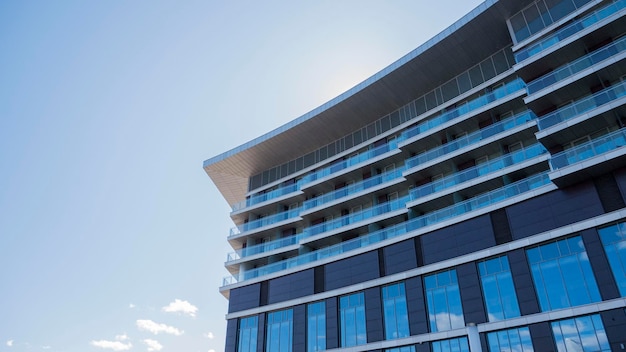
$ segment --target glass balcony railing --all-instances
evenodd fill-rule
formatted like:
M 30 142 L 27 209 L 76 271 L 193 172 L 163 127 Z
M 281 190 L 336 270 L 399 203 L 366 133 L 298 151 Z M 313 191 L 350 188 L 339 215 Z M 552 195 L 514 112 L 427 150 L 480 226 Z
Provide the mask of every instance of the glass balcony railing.
M 621 82 L 585 98 L 580 99 L 557 110 L 542 116 L 538 120 L 538 124 L 539 130 L 544 130 L 557 124 L 574 118 L 593 109 L 612 102 L 626 95 L 626 82 Z
M 232 211 L 234 212 L 272 199 L 277 198 L 282 196 L 299 190 L 299 184 L 291 184 L 266 193 L 258 194 L 252 196 L 244 201 L 237 203 L 232 206 Z
M 257 254 L 267 252 L 284 247 L 298 243 L 299 238 L 296 235 L 287 237 L 251 246 L 237 250 L 228 254 L 227 258 L 227 262 L 229 262 Z
M 626 37 L 622 38 L 599 49 L 553 71 L 527 84 L 527 88 L 528 96 L 550 86 L 588 68 L 593 66 L 626 50 Z
M 550 163 L 553 170 L 559 169 L 579 162 L 608 152 L 626 146 L 626 128 L 623 128 L 591 141 L 553 155 L 551 158 Z
M 528 110 L 498 122 L 480 130 L 474 132 L 450 142 L 405 160 L 406 168 L 409 169 L 433 160 L 464 147 L 475 144 L 483 140 L 502 132 L 524 124 L 536 118 L 532 111 Z
M 519 63 L 566 39 L 612 15 L 626 7 L 626 0 L 617 0 L 580 19 L 575 21 L 564 27 L 558 30 L 551 35 L 545 37 L 535 44 L 516 52 L 514 56 L 517 63 Z
M 231 229 L 230 232 L 230 236 L 234 236 L 244 232 L 259 228 L 283 221 L 292 218 L 297 217 L 300 213 L 302 208 L 300 206 L 299 208 L 290 210 L 283 212 L 270 216 L 259 219 L 257 219 Z
M 542 154 L 547 153 L 547 150 L 540 144 L 538 143 L 521 150 L 508 154 L 502 156 L 484 163 L 453 174 L 436 181 L 412 189 L 410 193 L 410 200 L 412 201 L 449 188 L 462 183 L 491 173 L 530 159 Z
M 357 183 L 342 188 L 315 198 L 308 200 L 303 203 L 303 209 L 307 210 L 324 204 L 359 192 L 381 184 L 402 177 L 403 168 L 398 168 L 379 175 L 377 175 Z
M 356 249 L 366 247 L 384 240 L 396 237 L 408 232 L 446 220 L 499 202 L 551 183 L 547 173 L 541 173 L 503 187 L 450 206 L 421 216 L 400 224 L 379 230 L 357 238 L 295 257 L 258 268 L 240 273 L 236 276 L 224 278 L 223 285 L 227 285 L 246 280 L 266 275 L 338 255 Z
M 434 118 L 423 122 L 413 127 L 406 130 L 402 135 L 401 140 L 405 140 L 427 131 L 475 110 L 495 101 L 517 92 L 525 87 L 525 83 L 519 78 L 518 78 L 500 87 L 485 95 L 483 95 L 460 106 L 452 110 L 445 112 Z
M 306 238 L 325 232 L 340 228 L 357 222 L 400 209 L 405 209 L 405 204 L 409 199 L 409 195 L 374 206 L 360 211 L 325 222 L 305 228 L 302 233 L 301 238 Z
M 385 153 L 398 148 L 398 143 L 431 129 L 439 126 L 460 116 L 468 113 L 525 88 L 524 81 L 518 78 L 485 95 L 481 96 L 454 109 L 446 112 L 435 118 L 424 122 L 413 127 L 404 132 L 396 139 L 392 140 L 385 144 L 333 164 L 303 177 L 298 183 L 289 185 L 269 192 L 252 196 L 244 201 L 232 206 L 232 212 L 237 211 L 247 207 L 267 201 L 299 190 L 302 186 L 355 165 L 363 163 Z
M 397 148 L 397 140 L 393 140 L 388 143 L 374 148 L 336 163 L 307 175 L 303 179 L 303 184 L 309 183 L 342 170 L 347 168 L 364 162 Z
M 383 203 L 373 207 L 357 212 L 326 222 L 315 225 L 305 228 L 303 232 L 297 235 L 248 247 L 228 254 L 227 261 L 235 260 L 247 256 L 265 252 L 283 247 L 289 245 L 297 243 L 301 240 L 324 232 L 329 231 L 361 221 L 376 216 L 400 209 L 404 209 L 406 203 L 409 199 L 408 195 L 398 199 Z

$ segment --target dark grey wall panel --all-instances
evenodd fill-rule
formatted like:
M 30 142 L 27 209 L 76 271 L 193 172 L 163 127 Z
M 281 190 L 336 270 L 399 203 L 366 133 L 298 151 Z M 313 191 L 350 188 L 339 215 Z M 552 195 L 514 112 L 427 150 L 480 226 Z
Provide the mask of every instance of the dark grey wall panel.
M 238 319 L 231 319 L 227 321 L 226 337 L 225 342 L 225 352 L 236 352 L 237 346 L 238 323 Z
M 595 216 L 604 214 L 603 208 L 593 183 L 589 181 L 563 189 L 556 190 L 511 206 L 506 208 L 513 239 L 519 239 Z
M 430 342 L 426 342 L 419 344 L 415 345 L 415 348 L 416 352 L 430 352 L 431 350 Z
M 306 305 L 299 305 L 294 307 L 293 308 L 293 351 L 306 351 Z
M 304 271 L 298 272 L 284 276 L 275 279 L 269 280 L 268 294 L 268 303 L 271 304 L 314 294 L 314 285 L 315 281 L 314 274 L 314 269 L 309 269 Z
M 489 215 L 488 214 L 429 233 L 420 237 L 424 265 L 433 263 L 445 260 L 487 248 L 495 245 L 495 238 Z
M 622 343 L 626 347 L 626 312 L 621 308 L 600 313 L 607 337 L 611 347 L 611 351 L 623 351 Z
M 602 299 L 607 300 L 620 297 L 619 291 L 610 267 L 602 244 L 599 235 L 595 229 L 589 229 L 581 232 L 581 234 L 588 257 L 593 270 L 594 274 Z
M 366 322 L 367 340 L 368 343 L 372 342 L 381 341 L 384 339 L 384 332 L 383 317 L 381 301 L 381 291 L 380 287 L 374 287 L 364 291 L 365 303 Z
M 383 248 L 384 259 L 383 262 L 385 275 L 389 275 L 397 273 L 416 268 L 417 266 L 417 261 L 415 243 L 413 239 L 409 239 Z
M 458 281 L 462 304 L 465 323 L 473 323 L 478 324 L 487 322 L 487 317 L 485 310 L 482 294 L 482 291 L 476 266 L 474 262 L 461 265 L 456 268 Z
M 490 217 L 492 225 L 496 243 L 497 245 L 513 241 L 510 227 L 507 215 L 505 209 L 499 209 L 495 211 L 490 213 Z
M 411 335 L 416 335 L 423 334 L 428 332 L 428 318 L 425 301 L 423 286 L 421 276 L 410 278 L 405 281 L 405 286 L 410 332 Z
M 377 251 L 372 251 L 325 265 L 324 275 L 325 277 L 325 290 L 330 290 L 351 285 L 378 278 L 379 276 L 379 263 Z
M 507 253 L 507 255 L 519 305 L 521 314 L 524 315 L 539 313 L 540 312 L 539 303 L 535 292 L 534 285 L 524 249 L 519 249 Z
M 260 303 L 260 297 L 261 283 L 254 284 L 230 290 L 229 304 L 229 308 L 228 312 L 230 313 L 252 308 L 258 307 Z
M 618 170 L 614 171 L 613 175 L 614 175 L 616 182 L 620 190 L 623 199 L 626 199 L 626 168 L 623 168 Z
M 556 347 L 554 341 L 551 330 L 551 325 L 547 322 L 543 322 L 541 323 L 533 324 L 529 326 L 530 333 L 532 338 L 533 348 L 535 352 L 552 352 L 556 351 Z
M 599 177 L 594 178 L 593 182 L 595 186 L 600 200 L 602 205 L 605 212 L 611 212 L 625 207 L 626 205 L 623 198 L 618 185 L 615 178 L 612 173 L 608 173 Z
M 260 313 L 258 316 L 258 321 L 257 342 L 257 352 L 264 352 L 265 350 L 265 333 L 266 317 L 266 313 Z
M 337 297 L 333 297 L 325 300 L 326 312 L 326 344 L 327 349 L 339 348 L 339 336 L 338 313 L 338 302 Z

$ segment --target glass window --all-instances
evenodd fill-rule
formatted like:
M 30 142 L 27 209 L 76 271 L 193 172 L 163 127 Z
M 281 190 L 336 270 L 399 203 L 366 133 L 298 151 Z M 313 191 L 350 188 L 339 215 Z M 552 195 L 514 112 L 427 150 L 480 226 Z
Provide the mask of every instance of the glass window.
M 269 313 L 267 316 L 267 328 L 266 333 L 267 337 L 266 350 L 274 352 L 292 352 L 293 321 L 293 311 L 290 309 L 285 310 Z
M 326 350 L 326 325 L 325 302 L 320 302 L 312 303 L 307 306 L 307 351 L 309 352 Z
M 601 319 L 599 315 L 592 315 L 557 321 L 552 323 L 552 329 L 557 347 L 557 351 L 562 352 L 594 351 L 611 351 Z
M 387 339 L 393 339 L 407 337 L 410 335 L 409 328 L 407 306 L 404 282 L 391 285 L 382 288 L 383 307 L 384 311 L 385 337 Z
M 622 296 L 626 296 L 626 223 L 621 223 L 598 230 L 600 237 L 605 249 L 606 254 L 621 295 Z
M 427 303 L 431 331 L 433 332 L 449 330 L 457 328 L 461 328 L 465 326 L 456 273 L 454 269 L 427 276 L 424 278 Z
M 257 332 L 257 328 L 258 320 L 257 316 L 248 317 L 240 319 L 239 324 L 239 331 L 238 352 L 256 352 Z
M 367 343 L 365 316 L 365 312 L 364 293 L 359 293 L 346 296 L 340 297 L 340 318 L 341 346 L 344 347 L 353 346 Z
M 599 292 L 581 237 L 577 236 L 559 240 L 532 248 L 526 250 L 540 305 L 542 311 L 546 311 L 596 302 L 601 300 Z
M 520 316 L 520 312 L 508 260 L 506 256 L 502 256 L 477 263 L 478 264 L 479 272 L 489 321 L 495 321 L 507 319 Z
M 385 349 L 385 352 L 415 352 L 415 347 L 413 346 L 405 346 L 401 347 L 393 348 L 389 349 Z
M 511 329 L 488 333 L 487 338 L 490 352 L 533 352 L 532 342 L 529 330 L 527 327 L 522 327 Z
M 461 337 L 459 338 L 450 339 L 446 340 L 436 341 L 432 343 L 432 352 L 470 352 L 467 337 Z

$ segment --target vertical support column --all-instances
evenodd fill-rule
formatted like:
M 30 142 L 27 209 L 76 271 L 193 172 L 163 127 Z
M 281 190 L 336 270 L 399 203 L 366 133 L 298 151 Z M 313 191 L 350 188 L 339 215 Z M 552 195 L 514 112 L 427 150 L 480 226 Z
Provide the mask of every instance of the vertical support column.
M 367 343 L 381 341 L 384 339 L 384 331 L 381 300 L 381 292 L 379 287 L 375 287 L 365 290 L 364 294 L 365 300 L 366 327 L 367 335 Z
M 337 297 L 334 297 L 326 299 L 326 348 L 328 349 L 339 348 L 339 337 L 338 314 L 338 301 Z

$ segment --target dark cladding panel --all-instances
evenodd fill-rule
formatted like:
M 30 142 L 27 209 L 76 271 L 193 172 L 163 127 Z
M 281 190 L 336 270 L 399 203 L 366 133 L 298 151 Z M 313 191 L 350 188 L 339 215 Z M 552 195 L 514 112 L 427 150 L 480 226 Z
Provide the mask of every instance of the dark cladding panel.
M 581 232 L 582 237 L 587 254 L 594 273 L 595 278 L 603 301 L 620 297 L 619 290 L 612 274 L 604 249 L 597 231 L 594 229 L 588 229 Z
M 355 284 L 378 278 L 380 272 L 379 268 L 378 251 L 369 252 L 328 264 L 325 267 L 324 275 L 325 279 L 325 290 L 330 290 Z
M 506 208 L 513 239 L 516 240 L 599 215 L 604 213 L 602 205 L 592 182 L 585 182 L 567 188 L 553 191 L 511 206 Z
M 265 348 L 265 336 L 264 332 L 266 324 L 266 313 L 260 313 L 258 316 L 258 320 L 257 341 L 257 352 L 264 352 Z
M 306 351 L 306 305 L 299 305 L 294 307 L 293 308 L 293 351 Z
M 423 289 L 422 280 L 420 276 L 416 277 L 410 278 L 405 281 L 407 305 L 411 335 L 416 335 L 423 334 L 428 332 L 428 318 L 426 310 L 424 291 Z
M 507 255 L 509 261 L 510 269 L 516 291 L 521 314 L 524 315 L 539 313 L 540 312 L 539 305 L 534 289 L 534 285 L 524 249 L 519 249 L 509 252 Z
M 417 260 L 416 256 L 415 243 L 413 239 L 409 239 L 399 243 L 388 246 L 383 249 L 384 258 L 383 262 L 385 275 L 389 275 L 413 269 L 417 267 Z
M 381 289 L 377 287 L 366 289 L 364 293 L 365 299 L 366 329 L 367 333 L 367 343 L 381 341 L 384 339 L 384 331 L 382 311 L 381 300 Z
M 615 171 L 614 174 L 615 179 L 620 191 L 622 198 L 622 199 L 626 199 L 626 168 L 622 168 L 622 169 Z
M 625 349 L 622 347 L 626 345 L 626 313 L 624 309 L 620 308 L 607 311 L 600 313 L 607 337 L 610 343 L 611 351 L 621 351 Z
M 261 289 L 261 284 L 259 283 L 258 283 L 230 290 L 229 304 L 229 308 L 228 312 L 230 313 L 252 308 L 258 307 L 260 303 Z
M 325 300 L 326 312 L 326 348 L 328 349 L 339 348 L 339 337 L 338 314 L 338 302 L 337 297 L 333 297 Z
M 465 322 L 478 324 L 487 322 L 487 318 L 483 301 L 481 286 L 475 262 L 470 262 L 456 267 L 458 282 L 462 303 L 464 318 Z
M 482 216 L 429 233 L 420 237 L 423 256 L 423 261 L 425 265 L 449 259 L 462 255 L 464 255 L 496 245 L 493 229 L 489 214 Z
M 225 352 L 236 352 L 237 346 L 237 337 L 238 319 L 231 319 L 227 321 L 227 326 L 225 346 Z
M 556 351 L 556 347 L 552 336 L 551 325 L 547 322 L 543 322 L 541 323 L 533 324 L 529 326 L 534 352 L 552 352 Z
M 271 304 L 314 294 L 314 285 L 315 281 L 314 274 L 314 269 L 309 269 L 307 270 L 280 277 L 275 279 L 269 280 L 269 286 L 268 303 Z

